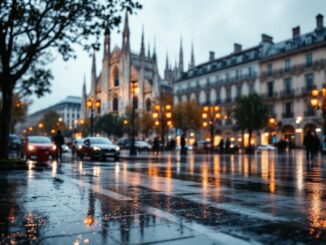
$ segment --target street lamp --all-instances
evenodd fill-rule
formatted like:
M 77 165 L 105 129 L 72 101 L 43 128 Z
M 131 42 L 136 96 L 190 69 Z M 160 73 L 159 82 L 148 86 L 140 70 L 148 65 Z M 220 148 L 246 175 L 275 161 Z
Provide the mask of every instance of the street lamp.
M 165 135 L 166 125 L 168 128 L 172 128 L 173 127 L 172 118 L 172 105 L 170 104 L 160 105 L 158 104 L 154 106 L 154 111 L 152 115 L 152 116 L 155 121 L 154 120 L 154 125 L 157 127 L 161 126 L 161 141 L 164 149 L 165 145 Z
M 273 136 L 274 136 L 276 135 L 272 135 L 273 131 L 273 129 L 275 129 L 277 124 L 277 120 L 273 117 L 270 117 L 268 120 L 269 135 L 268 136 L 268 143 L 271 143 Z
M 313 89 L 311 92 L 311 96 L 310 103 L 313 108 L 317 110 L 321 110 L 322 111 L 323 125 L 323 150 L 325 153 L 324 149 L 326 149 L 326 87 L 324 86 L 320 91 L 317 89 Z
M 215 123 L 216 123 L 221 119 L 220 106 L 214 105 L 216 106 L 205 106 L 204 105 L 202 114 L 203 124 L 202 124 L 204 128 L 210 127 L 210 133 L 211 149 L 211 153 L 215 152 L 214 151 L 214 137 Z
M 130 156 L 133 156 L 137 154 L 137 152 L 135 146 L 135 111 L 136 95 L 138 91 L 138 86 L 136 81 L 131 81 L 131 89 L 132 107 L 131 124 L 131 139 L 130 152 Z
M 94 107 L 93 99 L 92 97 L 88 99 L 87 103 L 87 107 L 89 108 L 91 113 L 90 118 L 90 135 L 93 136 L 93 126 L 94 110 L 93 106 Z

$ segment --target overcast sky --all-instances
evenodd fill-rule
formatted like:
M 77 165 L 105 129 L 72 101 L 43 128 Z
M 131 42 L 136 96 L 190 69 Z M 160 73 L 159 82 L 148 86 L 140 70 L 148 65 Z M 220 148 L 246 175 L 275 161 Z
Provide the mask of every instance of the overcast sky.
M 130 27 L 131 49 L 138 52 L 140 48 L 142 25 L 145 31 L 146 53 L 149 42 L 152 50 L 155 37 L 158 57 L 158 63 L 161 76 L 165 65 L 166 52 L 168 52 L 170 60 L 174 63 L 178 55 L 181 35 L 183 40 L 184 57 L 185 67 L 187 67 L 190 59 L 191 42 L 194 43 L 196 65 L 208 60 L 208 54 L 210 50 L 215 51 L 215 57 L 223 56 L 231 53 L 235 42 L 242 44 L 243 49 L 259 44 L 262 32 L 272 36 L 275 42 L 291 38 L 293 27 L 300 25 L 301 33 L 310 32 L 315 28 L 315 16 L 320 13 L 326 16 L 326 0 L 215 0 L 139 0 L 143 5 L 143 9 L 129 18 Z M 89 91 L 90 83 L 91 57 L 79 48 L 77 54 L 77 59 L 65 62 L 58 56 L 56 60 L 51 66 L 54 76 L 52 83 L 52 93 L 40 99 L 33 98 L 33 104 L 30 109 L 30 113 L 56 103 L 70 95 L 81 96 L 84 76 L 86 76 L 87 91 Z M 114 30 L 111 41 L 111 49 L 116 45 L 121 46 L 121 34 Z M 102 53 L 100 50 L 97 54 L 97 71 L 100 72 Z M 122 23 L 120 30 L 124 27 Z

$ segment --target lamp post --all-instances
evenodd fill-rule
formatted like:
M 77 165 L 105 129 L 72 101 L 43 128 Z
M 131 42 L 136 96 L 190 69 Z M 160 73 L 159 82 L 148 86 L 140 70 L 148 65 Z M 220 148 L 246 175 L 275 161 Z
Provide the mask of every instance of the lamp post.
M 277 125 L 277 121 L 274 117 L 270 117 L 268 120 L 269 135 L 268 136 L 268 143 L 273 143 L 272 141 L 273 137 L 272 132 L 273 134 L 273 129 L 275 129 Z
M 154 111 L 152 115 L 153 119 L 155 120 L 154 125 L 157 127 L 161 127 L 161 140 L 164 150 L 165 144 L 165 135 L 166 125 L 168 128 L 172 128 L 173 127 L 172 118 L 172 106 L 171 104 L 167 104 L 162 106 L 158 104 L 154 106 Z
M 136 81 L 131 81 L 131 90 L 132 106 L 131 123 L 131 137 L 130 152 L 130 156 L 133 156 L 137 154 L 137 152 L 135 146 L 135 111 L 136 95 L 138 91 L 138 86 Z
M 89 98 L 87 102 L 87 106 L 90 110 L 90 135 L 93 136 L 93 123 L 94 111 L 94 107 L 93 109 L 94 105 L 93 98 L 91 98 L 93 97 Z
M 38 125 L 39 131 L 40 129 L 40 133 L 42 136 L 42 129 L 44 128 L 44 124 L 40 122 Z
M 320 91 L 317 89 L 313 89 L 311 92 L 311 96 L 310 103 L 313 108 L 317 110 L 321 110 L 322 111 L 323 125 L 323 151 L 325 154 L 326 150 L 326 86 L 324 86 Z
M 203 108 L 202 119 L 204 120 L 203 123 L 203 127 L 206 128 L 209 126 L 210 134 L 211 149 L 211 153 L 215 152 L 214 151 L 214 135 L 215 125 L 217 121 L 221 119 L 220 107 L 216 105 L 214 106 L 204 106 Z

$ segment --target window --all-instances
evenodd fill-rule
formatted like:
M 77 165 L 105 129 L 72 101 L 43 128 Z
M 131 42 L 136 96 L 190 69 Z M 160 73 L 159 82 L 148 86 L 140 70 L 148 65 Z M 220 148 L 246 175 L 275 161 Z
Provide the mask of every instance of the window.
M 255 90 L 254 83 L 249 83 L 249 94 L 251 94 L 255 93 Z
M 228 87 L 226 90 L 226 101 L 227 103 L 231 102 L 231 87 Z
M 306 65 L 307 67 L 311 67 L 313 62 L 313 58 L 312 54 L 307 54 L 306 57 Z
M 119 74 L 118 69 L 115 69 L 114 74 L 114 85 L 115 87 L 119 86 Z
M 272 75 L 272 71 L 273 73 L 272 69 L 273 70 L 272 64 L 268 64 L 267 67 L 267 75 Z
M 270 116 L 274 116 L 274 106 L 275 105 L 271 104 L 266 105 L 268 106 L 268 111 Z
M 230 75 L 227 71 L 226 76 L 226 80 L 228 83 L 230 76 Z
M 289 118 L 293 117 L 292 112 L 292 103 L 290 102 L 286 102 L 284 105 L 284 116 L 285 118 Z
M 113 111 L 116 112 L 118 111 L 118 98 L 114 98 L 113 101 Z
M 313 74 L 309 74 L 307 75 L 306 76 L 306 91 L 310 92 L 314 87 L 314 79 Z
M 268 89 L 267 93 L 268 97 L 271 97 L 269 98 L 273 97 L 274 93 L 274 83 L 275 82 L 271 81 L 267 83 L 267 91 Z
M 285 72 L 289 72 L 291 68 L 291 66 L 290 59 L 286 59 L 284 62 L 284 68 Z
M 252 77 L 254 72 L 253 71 L 253 67 L 250 66 L 248 69 L 248 73 L 249 77 Z
M 236 70 L 236 79 L 241 79 L 241 70 Z
M 284 79 L 284 93 L 285 95 L 289 95 L 291 94 L 292 86 L 291 78 L 286 78 L 288 79 Z
M 242 86 L 240 85 L 238 86 L 237 87 L 236 96 L 239 97 L 241 97 L 242 93 Z
M 151 100 L 148 98 L 146 101 L 146 109 L 149 113 L 151 110 Z

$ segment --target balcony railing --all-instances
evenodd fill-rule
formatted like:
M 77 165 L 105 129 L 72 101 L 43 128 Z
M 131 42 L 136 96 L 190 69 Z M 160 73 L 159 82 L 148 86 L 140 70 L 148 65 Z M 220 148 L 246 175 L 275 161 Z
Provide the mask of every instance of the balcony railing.
M 316 111 L 314 110 L 310 110 L 312 111 L 305 111 L 304 114 L 305 117 L 315 117 L 316 115 Z
M 294 117 L 293 112 L 286 112 L 282 113 L 282 118 L 293 118 Z

